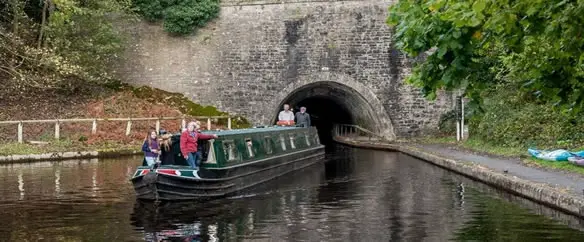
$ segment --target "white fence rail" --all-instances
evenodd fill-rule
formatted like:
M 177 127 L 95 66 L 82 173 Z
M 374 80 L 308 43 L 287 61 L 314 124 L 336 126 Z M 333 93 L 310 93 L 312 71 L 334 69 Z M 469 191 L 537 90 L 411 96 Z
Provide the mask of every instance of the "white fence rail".
M 92 122 L 91 134 L 96 134 L 97 132 L 98 122 L 113 121 L 127 121 L 126 130 L 126 135 L 129 136 L 131 131 L 132 121 L 156 121 L 156 131 L 160 131 L 160 122 L 163 120 L 182 120 L 181 125 L 182 129 L 186 127 L 186 120 L 189 119 L 206 120 L 208 130 L 211 130 L 212 120 L 227 119 L 227 129 L 231 130 L 232 120 L 231 116 L 196 116 L 192 117 L 159 117 L 137 118 L 91 118 L 69 119 L 32 120 L 0 121 L 0 125 L 17 125 L 18 142 L 23 144 L 23 134 L 24 124 L 45 123 L 54 123 L 55 130 L 54 135 L 55 139 L 60 139 L 60 124 L 70 122 Z
M 347 124 L 334 124 L 333 129 L 333 134 L 335 137 L 350 138 L 358 138 L 362 137 L 370 141 L 374 140 L 381 141 L 387 140 L 384 137 L 371 131 L 361 127 L 357 125 Z

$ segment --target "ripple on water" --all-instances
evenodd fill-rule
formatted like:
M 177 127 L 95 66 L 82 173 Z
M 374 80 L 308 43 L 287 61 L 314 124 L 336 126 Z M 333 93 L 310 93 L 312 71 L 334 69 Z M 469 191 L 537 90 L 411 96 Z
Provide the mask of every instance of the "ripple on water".
M 492 190 L 485 186 L 409 157 L 392 153 L 342 148 L 336 151 L 335 158 L 322 166 L 318 166 L 271 181 L 267 186 L 233 197 L 202 203 L 170 203 L 157 205 L 136 201 L 132 187 L 128 180 L 139 159 L 130 158 L 84 162 L 50 162 L 40 165 L 0 166 L 0 225 L 0 237 L 13 241 L 37 240 L 41 237 L 49 241 L 154 241 L 163 237 L 199 239 L 206 241 L 252 240 L 257 241 L 443 241 L 447 240 L 516 241 L 548 240 L 567 241 L 584 241 L 583 221 L 554 212 L 547 213 L 569 223 L 571 227 L 537 214 L 547 211 L 530 202 Z

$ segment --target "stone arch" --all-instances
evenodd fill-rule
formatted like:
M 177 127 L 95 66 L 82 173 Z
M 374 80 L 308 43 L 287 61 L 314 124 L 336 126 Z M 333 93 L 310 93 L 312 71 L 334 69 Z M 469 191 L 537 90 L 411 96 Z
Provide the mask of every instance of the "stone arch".
M 304 76 L 299 77 L 298 80 L 288 85 L 277 94 L 276 99 L 280 102 L 272 104 L 272 114 L 271 122 L 276 123 L 277 115 L 284 103 L 289 103 L 293 106 L 304 103 L 310 105 L 311 100 L 316 105 L 328 105 L 332 110 L 336 110 L 341 114 L 347 114 L 341 117 L 347 122 L 360 125 L 391 140 L 396 138 L 391 120 L 382 104 L 376 96 L 369 88 L 347 76 L 328 72 L 324 72 L 316 75 Z M 307 113 L 311 113 L 310 109 Z

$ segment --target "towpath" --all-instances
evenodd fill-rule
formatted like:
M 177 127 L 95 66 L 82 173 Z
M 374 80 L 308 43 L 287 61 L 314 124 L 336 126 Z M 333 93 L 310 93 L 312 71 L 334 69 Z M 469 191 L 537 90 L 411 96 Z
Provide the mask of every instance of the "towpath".
M 427 152 L 450 159 L 472 162 L 488 168 L 493 171 L 502 173 L 539 183 L 545 183 L 561 189 L 566 189 L 575 195 L 584 197 L 584 176 L 577 174 L 566 172 L 535 167 L 529 167 L 523 164 L 520 159 L 494 157 L 472 153 L 465 150 L 460 150 L 453 146 L 438 144 L 410 144 L 410 145 L 421 149 Z

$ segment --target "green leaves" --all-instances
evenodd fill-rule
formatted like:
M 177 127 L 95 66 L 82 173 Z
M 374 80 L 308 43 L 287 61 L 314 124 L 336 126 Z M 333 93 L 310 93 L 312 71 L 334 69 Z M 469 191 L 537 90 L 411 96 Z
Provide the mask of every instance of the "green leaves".
M 217 17 L 219 14 L 220 9 L 219 0 L 134 0 L 133 2 L 134 6 L 138 9 L 137 12 L 144 16 L 147 20 L 152 21 L 163 20 L 163 26 L 166 31 L 173 34 L 184 35 L 194 32 L 198 28 L 202 27 L 209 21 Z
M 476 15 L 480 13 L 485 9 L 486 5 L 486 0 L 478 0 L 473 3 L 472 8 Z
M 119 33 L 113 29 L 111 19 L 107 15 L 116 13 L 122 14 L 129 9 L 128 2 L 121 0 L 86 0 L 82 2 L 71 0 L 52 0 L 57 10 L 50 15 L 48 28 L 47 30 L 48 46 L 57 54 L 65 59 L 68 63 L 77 67 L 74 71 L 66 72 L 88 80 L 99 80 L 104 81 L 110 78 L 106 71 L 113 65 L 123 50 L 123 44 Z
M 515 90 L 528 100 L 549 104 L 558 103 L 557 107 L 579 113 L 584 104 L 584 58 L 581 53 L 584 48 L 584 31 L 581 23 L 584 23 L 584 1 L 574 1 L 517 0 L 509 2 L 505 0 L 422 0 L 420 1 L 399 1 L 389 8 L 388 24 L 394 27 L 396 46 L 409 55 L 414 57 L 422 53 L 431 53 L 426 60 L 415 68 L 409 82 L 425 88 L 425 93 L 429 95 L 441 89 L 449 90 L 466 87 L 466 93 L 480 93 L 498 83 L 516 83 Z M 474 95 L 470 98 L 480 100 L 480 96 Z

